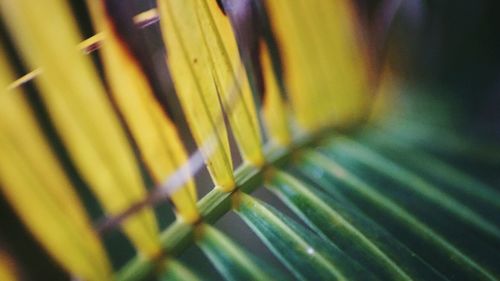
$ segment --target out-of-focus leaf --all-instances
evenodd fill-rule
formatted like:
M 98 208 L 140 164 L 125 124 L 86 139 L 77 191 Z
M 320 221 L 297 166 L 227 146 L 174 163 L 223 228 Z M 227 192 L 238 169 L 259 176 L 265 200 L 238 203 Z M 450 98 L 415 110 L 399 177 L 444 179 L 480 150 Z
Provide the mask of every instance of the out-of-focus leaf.
M 500 211 L 500 193 L 491 186 L 468 174 L 460 169 L 455 167 L 422 149 L 421 149 L 384 133 L 379 130 L 374 129 L 367 132 L 365 137 L 359 137 L 357 140 L 375 148 L 400 164 L 415 172 L 419 172 L 428 178 L 432 178 L 439 182 L 441 186 L 446 185 L 450 191 L 455 194 L 459 194 L 462 198 L 474 199 L 478 203 L 474 205 L 481 208 L 484 204 L 496 214 Z M 500 159 L 500 152 L 497 157 Z
M 200 278 L 193 272 L 178 261 L 174 259 L 168 259 L 165 263 L 163 271 L 160 275 L 160 280 L 163 281 L 201 281 L 202 279 Z
M 245 194 L 241 194 L 239 206 L 237 212 L 243 219 L 280 260 L 293 272 L 298 279 L 303 280 L 346 280 L 353 279 L 376 280 L 377 278 L 360 266 L 327 240 L 322 239 L 291 220 L 271 207 L 264 205 L 257 200 Z
M 206 164 L 216 186 L 226 191 L 231 191 L 234 187 L 233 168 L 230 153 L 226 128 L 223 119 L 222 107 L 219 102 L 217 85 L 214 80 L 213 67 L 209 51 L 203 43 L 203 34 L 198 22 L 195 10 L 198 4 L 192 0 L 158 0 L 158 6 L 161 17 L 162 34 L 167 48 L 167 60 L 176 90 L 194 138 L 204 154 Z
M 376 210 L 378 214 L 395 221 L 398 225 L 402 225 L 410 237 L 407 240 L 405 236 L 399 236 L 404 243 L 418 241 L 419 245 L 426 245 L 425 248 L 419 247 L 410 247 L 414 252 L 418 254 L 426 261 L 446 276 L 453 276 L 458 274 L 463 277 L 475 280 L 495 280 L 494 275 L 482 266 L 468 256 L 442 236 L 393 201 L 381 194 L 374 188 L 367 184 L 362 180 L 352 174 L 341 166 L 334 160 L 314 151 L 307 151 L 300 162 L 299 165 L 307 174 L 314 178 L 330 177 L 337 180 L 342 184 L 334 185 L 326 185 L 324 190 L 328 192 L 335 187 L 342 193 L 354 199 L 360 204 L 368 205 Z M 431 252 L 425 251 L 426 248 L 432 248 Z
M 284 280 L 282 274 L 277 273 L 267 264 L 263 262 L 258 262 L 256 258 L 250 253 L 234 243 L 227 237 L 216 229 L 208 225 L 204 225 L 202 231 L 201 238 L 198 242 L 198 244 L 224 278 L 227 280 L 276 280 Z
M 289 144 L 291 140 L 291 134 L 288 121 L 288 111 L 285 103 L 282 97 L 276 74 L 272 66 L 270 55 L 267 46 L 262 43 L 261 46 L 261 61 L 264 83 L 264 97 L 262 110 L 265 121 L 267 131 L 273 141 L 280 145 L 285 146 Z
M 463 159 L 471 159 L 480 163 L 484 163 L 491 166 L 500 164 L 500 146 L 492 142 L 482 141 L 472 138 L 468 135 L 461 135 L 448 129 L 444 130 L 437 126 L 428 124 L 424 121 L 416 121 L 410 117 L 399 117 L 387 120 L 383 123 L 378 125 L 385 133 L 404 142 L 408 145 L 412 145 L 427 149 L 445 155 L 455 157 L 459 157 Z
M 466 219 L 458 216 L 438 201 L 430 199 L 426 196 L 423 196 L 413 189 L 406 186 L 413 185 L 417 186 L 423 182 L 431 190 L 445 195 L 444 199 L 449 198 L 456 202 L 465 206 L 479 215 L 479 210 L 472 205 L 469 198 L 460 198 L 446 190 L 442 184 L 434 184 L 419 174 L 416 181 L 414 177 L 409 176 L 410 181 L 395 180 L 392 175 L 380 172 L 381 167 L 376 167 L 359 160 L 356 153 L 352 153 L 347 149 L 342 149 L 342 140 L 338 138 L 337 147 L 332 141 L 327 148 L 320 148 L 319 150 L 334 159 L 341 165 L 366 182 L 371 182 L 370 186 L 386 198 L 396 203 L 417 219 L 423 222 L 431 229 L 457 248 L 463 253 L 489 271 L 494 273 L 499 268 L 496 260 L 500 259 L 500 253 L 491 249 L 500 247 L 500 240 L 492 234 L 482 230 Z M 405 167 L 398 162 L 390 162 L 393 167 Z M 498 220 L 493 215 L 491 224 Z M 414 175 L 415 171 L 405 171 Z M 401 150 L 399 154 L 405 154 Z
M 410 189 L 415 194 L 422 197 L 449 212 L 465 223 L 473 226 L 479 230 L 498 239 L 500 238 L 500 229 L 496 226 L 478 214 L 473 210 L 442 191 L 414 173 L 402 167 L 387 159 L 366 147 L 344 137 L 339 136 L 331 139 L 331 149 L 340 152 L 350 158 L 363 163 L 369 166 L 378 172 L 400 183 L 401 187 Z
M 304 184 L 297 179 L 283 172 L 276 172 L 269 184 L 269 188 L 278 194 L 278 196 L 315 230 L 334 243 L 346 253 L 376 274 L 383 280 L 439 280 L 444 279 L 436 271 L 426 264 L 412 252 L 402 245 L 392 236 L 376 225 L 368 218 L 362 216 L 354 210 L 346 207 L 339 202 L 332 200 L 320 191 Z
M 11 82 L 12 76 L 2 50 L 0 51 L 0 189 L 24 223 L 50 254 L 72 274 L 90 280 L 101 280 L 110 278 L 110 266 L 105 253 L 71 185 L 51 150 L 35 120 L 32 112 L 24 99 L 23 94 L 16 89 L 6 90 L 7 85 Z
M 114 30 L 110 18 L 106 16 L 101 3 L 94 1 L 88 1 L 92 11 L 95 24 L 97 30 L 107 35 L 101 49 L 103 62 L 107 77 L 110 83 L 113 97 L 122 113 L 126 122 L 130 129 L 142 156 L 153 177 L 156 186 L 161 184 L 187 161 L 186 151 L 178 135 L 175 126 L 164 113 L 160 105 L 155 99 L 151 88 L 143 72 L 130 52 L 124 45 Z M 171 197 L 177 211 L 181 218 L 189 222 L 195 222 L 199 217 L 195 204 L 196 200 L 196 188 L 190 174 L 184 176 L 189 179 L 185 185 L 172 192 Z
M 298 122 L 303 129 L 313 131 L 326 126 L 341 125 L 355 121 L 359 118 L 368 99 L 367 92 L 367 67 L 356 29 L 356 21 L 353 13 L 350 1 L 317 1 L 313 2 L 301 1 L 276 0 L 265 2 L 271 21 L 271 25 L 279 43 L 280 50 L 283 57 L 284 71 L 284 76 L 293 111 Z
M 282 67 L 276 42 L 269 25 L 266 11 L 264 10 L 263 5 L 260 1 L 248 0 L 221 0 L 219 2 L 230 21 L 237 43 L 240 56 L 245 67 L 254 96 L 255 103 L 262 111 L 265 122 L 265 126 L 269 139 L 276 145 L 284 146 L 289 144 L 291 140 L 290 132 L 288 126 L 288 117 L 284 100 L 286 96 L 285 90 L 282 79 Z
M 36 80 L 45 104 L 63 142 L 80 173 L 88 183 L 108 214 L 112 215 L 122 212 L 131 205 L 143 199 L 146 194 L 136 160 L 122 128 L 110 104 L 104 89 L 99 80 L 97 72 L 93 67 L 91 61 L 76 47 L 81 40 L 76 24 L 66 1 L 59 0 L 39 1 L 19 0 L 21 1 L 0 1 L 1 11 L 4 18 L 25 62 L 32 69 L 41 68 L 43 72 Z M 143 209 L 123 223 L 124 231 L 140 251 L 148 255 L 156 255 L 159 251 L 158 232 L 155 219 L 150 209 Z

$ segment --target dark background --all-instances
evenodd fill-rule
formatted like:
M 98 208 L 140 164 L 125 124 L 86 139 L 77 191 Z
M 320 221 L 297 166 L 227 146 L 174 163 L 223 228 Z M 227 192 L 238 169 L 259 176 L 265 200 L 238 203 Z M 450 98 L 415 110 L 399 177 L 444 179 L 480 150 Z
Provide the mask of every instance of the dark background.
M 484 0 L 472 1 L 463 0 L 451 1 L 412 1 L 403 1 L 399 11 L 389 32 L 388 49 L 393 55 L 389 60 L 399 74 L 411 83 L 423 84 L 437 90 L 436 94 L 442 95 L 454 102 L 465 112 L 461 120 L 464 129 L 480 136 L 500 139 L 500 2 Z

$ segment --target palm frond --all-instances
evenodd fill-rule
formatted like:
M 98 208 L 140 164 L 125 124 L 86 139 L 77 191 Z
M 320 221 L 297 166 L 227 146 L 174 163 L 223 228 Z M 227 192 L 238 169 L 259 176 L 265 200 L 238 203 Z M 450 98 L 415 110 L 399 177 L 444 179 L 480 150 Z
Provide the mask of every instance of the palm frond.
M 498 280 L 500 276 L 500 235 L 498 179 L 493 177 L 500 158 L 500 145 L 466 137 L 450 125 L 454 115 L 436 98 L 408 93 L 395 72 L 372 47 L 382 48 L 385 37 L 371 38 L 357 13 L 354 1 L 236 0 L 161 0 L 138 4 L 127 1 L 4 0 L 0 2 L 2 21 L 9 33 L 0 37 L 0 190 L 26 228 L 64 272 L 81 280 L 207 280 L 212 272 L 226 280 Z M 22 257 L 7 244 L 8 256 L 0 246 L 0 280 L 31 277 Z M 251 232 L 271 254 L 266 257 L 244 238 Z M 203 256 L 210 262 L 201 268 L 193 261 Z M 219 224 L 230 215 L 234 225 L 224 228 Z M 164 203 L 171 202 L 174 218 L 170 219 Z M 124 234 L 125 241 L 108 241 L 118 233 Z M 33 71 L 13 79 L 19 68 Z M 245 226 L 239 237 L 228 231 Z M 192 259 L 186 257 L 192 249 L 199 250 Z M 42 99 L 37 105 L 29 95 Z

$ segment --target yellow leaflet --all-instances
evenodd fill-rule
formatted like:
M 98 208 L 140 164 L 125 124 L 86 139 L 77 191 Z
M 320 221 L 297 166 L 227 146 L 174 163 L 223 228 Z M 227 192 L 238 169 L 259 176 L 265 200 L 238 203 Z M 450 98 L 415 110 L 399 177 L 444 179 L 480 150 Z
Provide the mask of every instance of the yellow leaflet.
M 97 238 L 79 201 L 70 184 L 37 125 L 32 112 L 24 100 L 21 92 L 14 90 L 5 90 L 11 78 L 3 53 L 0 53 L 0 185 L 0 189 L 28 228 L 54 258 L 73 274 L 86 280 L 105 280 L 111 277 L 110 266 L 100 242 Z
M 274 31 L 278 38 L 284 59 L 286 84 L 290 96 L 293 110 L 300 126 L 307 131 L 314 131 L 326 126 L 337 125 L 344 125 L 358 115 L 364 113 L 362 106 L 366 83 L 361 54 L 356 43 L 354 23 L 350 12 L 348 3 L 344 1 L 314 1 L 310 3 L 306 1 L 297 1 L 278 0 L 274 1 L 266 1 Z
M 315 68 L 310 58 L 317 53 L 310 41 L 302 37 L 307 33 L 302 30 L 301 19 L 294 15 L 293 9 L 299 10 L 298 1 L 277 0 L 275 1 L 266 1 L 266 7 L 270 17 L 273 30 L 278 40 L 283 60 L 285 72 L 285 80 L 293 111 L 296 118 L 300 126 L 307 130 L 313 130 L 316 124 L 316 115 L 317 110 L 314 105 L 314 101 L 321 85 L 315 82 Z
M 263 113 L 268 133 L 273 141 L 280 145 L 285 146 L 289 144 L 291 140 L 287 119 L 287 115 L 286 106 L 281 96 L 280 91 L 275 73 L 273 69 L 269 51 L 265 44 L 261 42 L 261 62 L 265 86 L 265 89 L 263 105 Z
M 217 90 L 214 81 L 214 75 L 207 48 L 203 47 L 202 34 L 197 22 L 195 14 L 195 2 L 191 0 L 159 0 L 158 4 L 161 18 L 161 27 L 168 54 L 167 60 L 177 93 L 193 135 L 198 145 L 204 154 L 206 165 L 216 185 L 224 191 L 231 191 L 234 187 L 233 170 L 226 129 L 221 108 L 217 94 Z
M 254 165 L 260 166 L 264 163 L 264 159 L 261 149 L 261 142 L 260 130 L 256 115 L 256 111 L 246 73 L 243 65 L 240 59 L 234 35 L 229 20 L 222 12 L 218 6 L 216 1 L 208 0 L 188 0 L 195 2 L 195 13 L 197 18 L 198 26 L 202 30 L 203 40 L 197 44 L 202 48 L 207 48 L 215 82 L 225 110 L 228 116 L 229 121 L 240 151 L 244 159 Z
M 141 154 L 155 181 L 155 185 L 159 185 L 184 164 L 188 161 L 185 150 L 174 126 L 164 113 L 161 107 L 155 99 L 147 80 L 137 64 L 121 43 L 117 35 L 113 33 L 111 23 L 106 19 L 102 7 L 95 1 L 93 5 L 90 1 L 97 29 L 107 35 L 102 48 L 102 57 L 107 77 L 110 82 L 113 96 L 126 121 L 139 148 Z M 189 222 L 195 222 L 199 217 L 196 207 L 196 194 L 195 185 L 190 174 L 187 174 L 188 180 L 186 184 L 175 191 L 171 196 L 181 218 Z
M 111 215 L 119 213 L 145 197 L 145 190 L 133 153 L 122 129 L 107 99 L 106 94 L 89 59 L 76 47 L 81 40 L 66 1 L 60 0 L 35 1 L 20 0 L 18 1 L 0 1 L 4 18 L 28 66 L 33 69 L 40 67 L 44 72 L 36 80 L 51 117 L 63 141 L 79 171 L 89 184 L 106 211 Z M 122 223 L 125 232 L 138 249 L 147 255 L 156 255 L 160 249 L 156 222 L 151 209 L 145 209 Z
M 321 45 L 326 48 L 322 52 L 330 55 L 326 61 L 330 63 L 330 68 L 334 68 L 338 74 L 330 83 L 339 85 L 339 92 L 335 94 L 336 98 L 331 100 L 339 105 L 337 107 L 338 114 L 333 121 L 335 125 L 345 126 L 354 121 L 359 121 L 359 118 L 366 116 L 367 110 L 366 106 L 369 102 L 367 57 L 362 44 L 357 24 L 357 18 L 350 1 L 319 1 L 321 5 L 313 6 L 316 7 L 316 11 L 325 27 L 327 36 L 320 32 L 317 36 L 326 40 Z
M 9 256 L 5 253 L 0 252 L 0 280 L 7 281 L 13 281 L 18 280 L 14 263 L 13 262 Z
M 337 122 L 340 114 L 341 103 L 348 95 L 342 85 L 342 80 L 338 63 L 334 58 L 333 54 L 337 52 L 332 45 L 329 26 L 330 20 L 322 15 L 327 14 L 331 17 L 335 17 L 336 11 L 323 11 L 326 1 L 316 1 L 313 3 L 306 3 L 303 1 L 299 1 L 298 9 L 303 20 L 301 24 L 304 28 L 305 34 L 309 43 L 314 47 L 314 52 L 308 56 L 315 56 L 310 60 L 315 63 L 314 67 L 316 83 L 322 87 L 314 93 L 315 102 L 313 107 L 317 115 L 316 122 L 320 127 L 327 126 L 333 122 Z M 332 38 L 335 40 L 343 40 L 339 38 Z

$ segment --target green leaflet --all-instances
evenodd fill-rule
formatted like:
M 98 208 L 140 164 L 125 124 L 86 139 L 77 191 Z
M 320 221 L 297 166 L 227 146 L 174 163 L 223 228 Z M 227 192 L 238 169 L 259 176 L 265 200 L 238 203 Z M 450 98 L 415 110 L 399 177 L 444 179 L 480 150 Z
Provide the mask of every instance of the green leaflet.
M 165 262 L 165 267 L 164 271 L 160 275 L 159 281 L 202 281 L 196 274 L 186 267 L 181 263 L 174 259 L 170 259 Z
M 398 237 L 403 243 L 413 245 L 409 247 L 438 270 L 447 276 L 458 276 L 471 280 L 496 280 L 493 274 L 468 256 L 442 236 L 400 206 L 360 179 L 349 172 L 334 160 L 314 151 L 306 151 L 299 165 L 306 173 L 317 179 L 327 177 L 335 181 L 335 185 L 324 185 L 325 191 L 329 192 L 334 187 L 338 188 L 345 196 L 352 200 L 375 220 L 384 222 L 384 226 L 399 230 Z
M 237 212 L 243 219 L 280 260 L 292 271 L 299 280 L 376 280 L 377 278 L 357 264 L 331 243 L 315 235 L 276 210 L 247 195 L 242 194 L 240 200 L 240 204 Z
M 500 209 L 500 193 L 491 186 L 483 182 L 459 169 L 421 149 L 415 148 L 398 138 L 391 137 L 377 129 L 372 129 L 356 140 L 380 152 L 386 156 L 413 171 L 424 175 L 428 178 L 436 179 L 441 187 L 448 187 L 449 192 L 470 200 L 478 201 L 473 207 L 480 209 L 484 203 L 486 209 L 491 209 L 496 215 Z
M 271 279 L 285 280 L 282 274 L 277 272 L 267 264 L 263 262 L 259 262 L 251 253 L 243 249 L 232 241 L 221 232 L 214 228 L 208 225 L 204 225 L 202 231 L 201 238 L 197 243 L 203 251 L 225 279 L 230 281 L 255 280 L 273 280 Z
M 465 223 L 473 226 L 489 235 L 495 238 L 500 238 L 500 229 L 492 223 L 485 219 L 470 208 L 466 206 L 452 197 L 444 193 L 424 179 L 412 172 L 400 166 L 369 149 L 345 137 L 338 137 L 331 138 L 329 149 L 339 152 L 356 161 L 363 163 L 378 172 L 401 184 L 399 186 L 410 190 L 415 194 L 441 207 L 455 216 Z
M 458 156 L 494 165 L 500 165 L 500 148 L 497 144 L 475 140 L 467 136 L 462 135 L 430 125 L 417 122 L 412 119 L 402 119 L 398 118 L 397 120 L 390 120 L 380 125 L 385 133 L 392 137 L 400 140 L 412 145 L 417 145 L 428 148 L 432 150 L 439 150 L 448 155 Z
M 335 159 L 339 164 L 349 168 L 353 173 L 367 182 L 384 197 L 397 203 L 414 217 L 423 222 L 431 229 L 487 270 L 498 275 L 498 260 L 500 260 L 500 252 L 493 250 L 500 247 L 500 240 L 485 227 L 491 226 L 495 227 L 493 223 L 479 216 L 475 209 L 469 207 L 463 202 L 457 200 L 448 193 L 444 192 L 440 186 L 432 185 L 425 179 L 416 175 L 413 171 L 406 170 L 396 163 L 387 160 L 376 153 L 354 143 L 352 147 L 348 148 L 349 142 L 346 146 L 342 140 L 338 137 L 336 144 L 327 149 L 319 149 Z M 461 230 L 457 236 L 457 229 Z
M 331 241 L 348 254 L 376 274 L 383 280 L 440 280 L 445 279 L 412 252 L 402 245 L 392 236 L 375 224 L 369 219 L 361 215 L 354 209 L 330 198 L 322 192 L 307 185 L 287 173 L 277 172 L 270 182 L 268 186 L 274 192 L 313 229 L 327 239 Z

